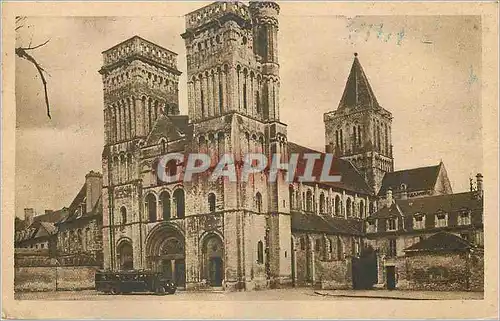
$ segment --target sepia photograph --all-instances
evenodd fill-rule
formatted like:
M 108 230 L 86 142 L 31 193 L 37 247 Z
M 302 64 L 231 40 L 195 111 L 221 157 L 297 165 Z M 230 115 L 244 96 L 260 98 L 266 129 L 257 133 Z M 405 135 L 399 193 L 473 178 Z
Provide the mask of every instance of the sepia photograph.
M 4 8 L 4 39 L 11 38 L 3 50 L 2 200 L 3 270 L 8 272 L 9 310 L 3 307 L 4 318 L 85 317 L 237 318 L 448 317 L 493 318 L 498 315 L 498 14 L 498 3 L 469 4 L 407 4 L 270 1 L 157 2 L 153 3 L 33 4 L 8 3 Z M 86 301 L 96 307 L 107 304 L 114 309 L 70 309 L 70 301 Z M 301 311 L 296 301 L 307 301 L 308 308 Z M 213 301 L 221 302 L 226 312 L 216 309 Z M 180 313 L 186 301 L 195 307 Z

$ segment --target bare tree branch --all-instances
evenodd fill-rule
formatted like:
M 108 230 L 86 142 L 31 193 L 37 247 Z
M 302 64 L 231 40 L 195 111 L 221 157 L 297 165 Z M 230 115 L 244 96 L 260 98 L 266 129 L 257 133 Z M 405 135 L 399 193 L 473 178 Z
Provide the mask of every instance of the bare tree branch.
M 46 108 L 48 117 L 51 118 L 50 111 L 50 106 L 48 96 L 47 86 L 47 82 L 44 75 L 46 72 L 33 56 L 28 53 L 28 51 L 37 49 L 46 45 L 50 40 L 50 39 L 36 46 L 31 47 L 32 39 L 30 39 L 29 47 L 24 47 L 20 46 L 15 49 L 15 54 L 19 57 L 27 60 L 33 64 L 37 70 L 41 78 L 42 83 L 44 88 L 45 100 Z M 24 23 L 26 20 L 26 16 L 16 16 L 15 21 L 16 26 L 15 29 L 16 31 L 24 27 Z
M 30 45 L 27 47 L 19 47 L 25 51 L 32 50 L 39 48 L 47 44 L 50 40 L 49 38 L 48 40 L 43 43 L 38 45 L 34 47 L 31 47 L 31 42 Z
M 47 115 L 50 119 L 51 118 L 50 111 L 50 106 L 48 96 L 47 87 L 47 83 L 44 74 L 45 71 L 36 60 L 35 58 L 28 53 L 26 52 L 29 50 L 33 50 L 41 47 L 48 43 L 50 39 L 45 42 L 41 44 L 34 47 L 31 47 L 31 46 L 27 48 L 19 47 L 15 49 L 15 52 L 18 57 L 25 59 L 32 63 L 36 68 L 41 78 L 44 88 L 45 100 L 47 111 Z

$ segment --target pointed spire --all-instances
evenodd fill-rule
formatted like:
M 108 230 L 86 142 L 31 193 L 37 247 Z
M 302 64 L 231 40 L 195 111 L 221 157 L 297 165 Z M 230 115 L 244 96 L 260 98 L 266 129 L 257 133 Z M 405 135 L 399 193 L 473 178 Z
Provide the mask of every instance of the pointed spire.
M 354 61 L 349 75 L 346 84 L 342 97 L 339 104 L 339 109 L 346 108 L 352 108 L 358 106 L 375 108 L 379 106 L 371 87 L 360 63 L 358 57 L 358 53 L 354 53 Z

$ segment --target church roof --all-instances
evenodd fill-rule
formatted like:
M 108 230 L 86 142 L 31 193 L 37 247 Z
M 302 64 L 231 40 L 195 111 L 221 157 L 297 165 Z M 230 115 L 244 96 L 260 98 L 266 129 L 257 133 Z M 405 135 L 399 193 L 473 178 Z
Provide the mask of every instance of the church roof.
M 325 153 L 314 150 L 297 144 L 292 142 L 288 142 L 288 150 L 289 154 L 295 153 L 299 154 L 295 176 L 296 177 L 303 175 L 306 165 L 306 161 L 303 157 L 304 154 L 309 153 L 314 153 L 321 154 L 321 159 L 315 162 L 312 176 L 315 176 L 318 184 L 327 185 L 332 187 L 365 194 L 369 194 L 373 193 L 363 177 L 349 161 L 334 157 L 331 166 L 330 175 L 338 174 L 342 177 L 340 182 L 321 182 L 320 178 L 322 170 Z
M 390 187 L 393 191 L 400 190 L 402 183 L 406 186 L 407 193 L 408 192 L 426 190 L 432 190 L 436 184 L 442 164 L 443 163 L 433 166 L 416 168 L 386 173 L 383 178 L 382 185 L 379 191 L 378 195 L 385 195 L 387 191 Z
M 439 232 L 409 247 L 404 250 L 406 252 L 424 252 L 447 251 L 464 251 L 469 249 L 473 247 L 471 243 L 464 239 L 451 233 L 447 232 Z
M 363 222 L 360 220 L 350 218 L 349 220 L 342 217 L 325 216 L 313 214 L 306 214 L 299 212 L 291 212 L 291 219 L 292 231 L 310 231 L 319 233 L 353 235 L 363 235 Z
M 164 137 L 169 141 L 173 141 L 178 140 L 186 136 L 189 132 L 190 128 L 188 124 L 188 116 L 168 116 L 164 114 L 161 114 L 156 121 L 146 140 L 146 145 L 150 145 L 157 144 L 160 138 Z
M 343 94 L 339 104 L 339 109 L 360 106 L 375 108 L 376 107 L 380 107 L 370 85 L 367 77 L 360 63 L 356 52 L 355 55 L 351 70 L 347 80 Z

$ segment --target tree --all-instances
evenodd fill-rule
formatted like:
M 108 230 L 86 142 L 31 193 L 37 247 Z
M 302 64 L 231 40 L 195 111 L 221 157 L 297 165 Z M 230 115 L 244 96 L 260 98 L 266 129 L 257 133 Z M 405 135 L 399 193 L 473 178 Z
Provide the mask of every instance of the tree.
M 46 72 L 42 66 L 38 62 L 29 51 L 33 51 L 46 45 L 50 40 L 50 39 L 40 44 L 35 46 L 31 46 L 31 41 L 28 47 L 19 46 L 15 48 L 15 54 L 20 58 L 25 59 L 33 64 L 37 70 L 40 76 L 44 89 L 46 109 L 47 109 L 47 116 L 51 119 L 50 110 L 50 106 L 48 96 L 47 88 L 47 84 L 44 73 Z M 16 23 L 15 32 L 24 27 L 26 17 L 16 17 Z

